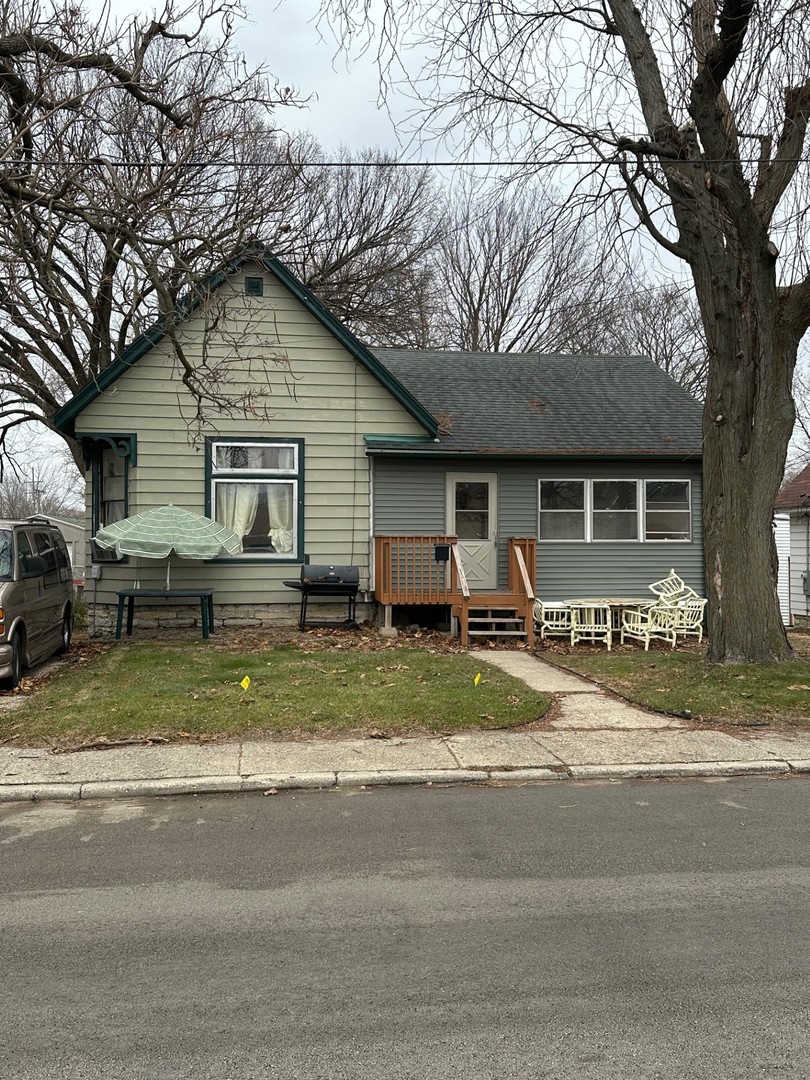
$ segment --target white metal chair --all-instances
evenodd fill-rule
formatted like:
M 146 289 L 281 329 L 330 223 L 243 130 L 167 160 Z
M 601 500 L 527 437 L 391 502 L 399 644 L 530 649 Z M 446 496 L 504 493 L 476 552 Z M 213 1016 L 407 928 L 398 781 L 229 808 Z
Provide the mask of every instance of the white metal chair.
M 675 628 L 676 636 L 681 637 L 696 636 L 698 643 L 702 642 L 704 616 L 707 600 L 694 595 L 679 601 L 674 607 L 676 615 Z
M 628 608 L 622 610 L 622 623 L 620 633 L 620 641 L 623 645 L 626 637 L 634 638 L 643 642 L 645 651 L 649 650 L 650 640 L 663 640 L 669 642 L 674 650 L 677 637 L 677 628 L 680 616 L 678 607 L 670 604 L 657 604 L 642 609 Z
M 658 599 L 657 603 L 674 603 L 683 597 L 684 591 L 688 589 L 690 593 L 694 591 L 677 575 L 673 567 L 667 577 L 660 580 L 649 585 L 649 588 Z
M 612 636 L 612 625 L 611 610 L 609 604 L 594 603 L 584 604 L 572 603 L 570 607 L 571 615 L 571 644 L 575 645 L 579 641 L 587 641 L 592 642 L 605 641 L 609 652 L 611 648 Z
M 571 631 L 571 611 L 569 605 L 564 603 L 545 603 L 538 599 L 534 605 L 534 618 L 542 640 L 549 636 L 569 636 Z

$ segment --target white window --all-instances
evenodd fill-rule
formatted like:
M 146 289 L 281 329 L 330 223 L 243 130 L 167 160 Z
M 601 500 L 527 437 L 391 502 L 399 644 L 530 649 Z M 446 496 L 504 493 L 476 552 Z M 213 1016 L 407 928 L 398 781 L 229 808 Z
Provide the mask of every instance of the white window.
M 592 537 L 593 541 L 637 540 L 639 535 L 638 508 L 638 482 L 633 480 L 595 480 L 591 482 L 592 506 Z
M 573 480 L 540 480 L 539 485 L 539 522 L 538 537 L 542 541 L 628 542 L 691 541 L 691 483 L 684 480 L 577 479 Z
M 294 560 L 299 559 L 302 491 L 302 445 L 300 441 L 244 440 L 209 440 L 210 485 L 209 498 L 212 517 L 234 531 L 242 539 L 243 555 Z
M 689 481 L 667 481 L 645 481 L 645 539 L 649 541 L 673 540 L 680 541 L 689 541 L 691 537 L 691 497 Z
M 540 487 L 539 539 L 548 541 L 571 540 L 586 540 L 586 480 L 542 480 Z

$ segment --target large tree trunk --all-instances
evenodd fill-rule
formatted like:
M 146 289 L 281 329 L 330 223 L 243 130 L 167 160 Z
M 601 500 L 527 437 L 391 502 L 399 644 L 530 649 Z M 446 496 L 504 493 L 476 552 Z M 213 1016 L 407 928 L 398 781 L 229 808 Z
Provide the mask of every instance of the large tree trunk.
M 774 501 L 782 479 L 788 443 L 795 418 L 791 386 L 798 344 L 780 328 L 779 305 L 772 262 L 767 256 L 741 276 L 737 257 L 722 268 L 715 266 L 710 280 L 694 274 L 712 354 L 704 415 L 704 538 L 706 579 L 709 596 L 709 660 L 717 662 L 766 662 L 787 659 L 791 654 L 780 612 L 777 591 L 777 563 L 773 525 Z

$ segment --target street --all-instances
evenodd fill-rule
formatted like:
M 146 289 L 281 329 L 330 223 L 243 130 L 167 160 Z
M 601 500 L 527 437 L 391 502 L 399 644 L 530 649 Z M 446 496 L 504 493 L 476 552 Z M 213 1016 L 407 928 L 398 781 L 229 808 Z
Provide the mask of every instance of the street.
M 9 1080 L 262 1080 L 266 1078 L 553 1078 L 557 1080 L 806 1078 L 810 1056 L 810 777 L 611 783 L 550 783 L 513 787 L 400 788 L 1 806 L 0 811 L 0 1076 Z

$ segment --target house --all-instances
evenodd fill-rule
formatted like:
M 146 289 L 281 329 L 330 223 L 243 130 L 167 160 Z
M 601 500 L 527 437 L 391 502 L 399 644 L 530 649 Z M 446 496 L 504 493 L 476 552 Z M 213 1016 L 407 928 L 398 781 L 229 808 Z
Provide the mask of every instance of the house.
M 788 616 L 784 621 L 792 625 L 797 617 L 803 619 L 810 617 L 810 464 L 794 477 L 783 485 L 775 501 L 775 520 L 778 539 L 784 520 L 788 521 L 789 542 L 781 544 L 779 568 L 780 586 L 780 600 L 785 608 L 783 593 L 788 592 Z
M 442 606 L 459 619 L 465 640 L 474 617 L 481 629 L 506 626 L 531 635 L 531 597 L 555 600 L 592 595 L 640 595 L 674 566 L 690 585 L 703 592 L 701 505 L 701 406 L 648 358 L 499 355 L 366 348 L 268 251 L 253 249 L 242 253 L 166 322 L 156 323 L 54 417 L 56 427 L 81 442 L 87 467 L 87 524 L 90 536 L 102 525 L 167 502 L 217 518 L 242 536 L 242 553 L 204 563 L 174 560 L 171 584 L 215 588 L 217 622 L 247 626 L 290 619 L 296 599 L 283 584 L 306 561 L 359 567 L 362 602 L 381 604 L 388 620 L 401 606 Z M 97 620 L 110 616 L 119 588 L 161 586 L 165 565 L 139 563 L 105 563 L 93 574 Z M 181 385 L 174 337 L 198 369 L 198 378 L 223 392 L 223 400 L 202 405 Z

